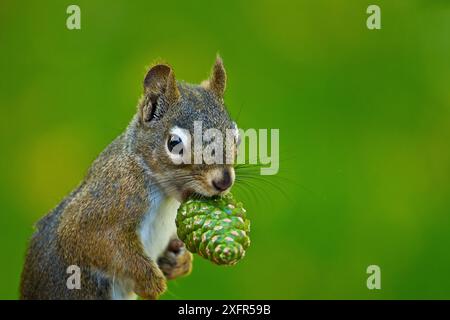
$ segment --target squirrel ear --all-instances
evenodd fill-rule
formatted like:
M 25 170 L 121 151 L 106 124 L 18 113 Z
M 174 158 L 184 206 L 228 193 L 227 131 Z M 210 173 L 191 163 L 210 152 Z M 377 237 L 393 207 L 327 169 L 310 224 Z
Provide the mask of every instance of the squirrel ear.
M 217 55 L 215 63 L 212 70 L 210 78 L 202 83 L 202 86 L 211 91 L 220 99 L 222 99 L 225 91 L 227 78 L 225 69 L 221 57 Z
M 177 102 L 180 96 L 176 83 L 175 75 L 171 67 L 165 64 L 158 64 L 150 69 L 147 74 L 144 80 L 144 89 L 146 94 L 155 95 L 159 95 L 163 94 L 167 100 L 171 104 Z
M 156 116 L 160 116 L 161 110 L 157 110 L 158 106 L 157 105 L 159 99 L 162 95 L 170 106 L 175 103 L 180 99 L 180 94 L 176 82 L 174 73 L 171 67 L 165 64 L 159 64 L 154 66 L 148 71 L 144 80 L 144 93 L 147 98 L 141 109 L 143 122 L 147 122 L 151 120 Z

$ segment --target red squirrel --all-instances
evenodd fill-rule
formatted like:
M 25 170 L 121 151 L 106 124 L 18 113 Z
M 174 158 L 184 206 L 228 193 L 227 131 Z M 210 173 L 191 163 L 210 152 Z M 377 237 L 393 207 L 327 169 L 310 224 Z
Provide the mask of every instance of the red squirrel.
M 223 131 L 236 127 L 222 101 L 226 85 L 226 73 L 221 58 L 217 57 L 210 78 L 198 86 L 177 81 L 171 67 L 166 64 L 157 64 L 150 68 L 144 79 L 144 91 L 137 108 L 137 112 L 124 132 L 113 141 L 94 161 L 83 181 L 55 208 L 37 223 L 35 232 L 30 241 L 21 278 L 20 299 L 129 299 L 138 296 L 144 299 L 157 299 L 166 289 L 166 280 L 189 274 L 192 267 L 192 256 L 177 237 L 175 219 L 179 204 L 194 194 L 210 197 L 226 193 L 234 183 L 234 170 L 231 164 L 173 164 L 172 157 L 185 138 L 180 132 L 180 128 L 193 132 L 194 121 L 201 121 L 204 128 L 215 128 Z M 80 289 L 68 288 L 67 283 L 69 266 L 78 266 L 80 271 Z

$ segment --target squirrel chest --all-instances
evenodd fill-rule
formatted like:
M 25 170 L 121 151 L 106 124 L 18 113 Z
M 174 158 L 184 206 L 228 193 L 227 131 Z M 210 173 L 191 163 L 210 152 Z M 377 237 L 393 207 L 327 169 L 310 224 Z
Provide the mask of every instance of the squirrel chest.
M 140 238 L 145 254 L 154 261 L 164 252 L 171 238 L 176 237 L 176 228 L 175 221 L 178 207 L 180 206 L 180 202 L 173 198 L 162 193 L 160 189 L 154 186 L 149 194 L 149 206 L 138 228 L 138 235 Z

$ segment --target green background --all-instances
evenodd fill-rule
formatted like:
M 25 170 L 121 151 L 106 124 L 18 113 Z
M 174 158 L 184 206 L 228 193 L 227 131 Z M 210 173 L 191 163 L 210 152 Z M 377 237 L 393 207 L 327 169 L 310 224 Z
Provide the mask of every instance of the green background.
M 197 83 L 207 77 L 216 53 L 221 52 L 229 77 L 225 101 L 241 128 L 280 128 L 280 175 L 253 181 L 252 187 L 236 188 L 235 195 L 246 204 L 252 223 L 252 244 L 245 259 L 234 267 L 219 267 L 197 257 L 192 275 L 172 282 L 164 299 L 219 298 L 306 299 L 450 298 L 450 7 L 449 1 L 411 0 L 381 1 L 285 1 L 0 1 L 0 127 L 1 133 L 0 298 L 15 299 L 27 241 L 32 233 L 33 223 L 58 203 L 82 178 L 95 156 L 124 129 L 134 113 L 146 67 L 159 57 L 171 63 L 179 79 Z M 366 29 L 366 9 L 369 4 L 379 4 L 382 14 L 382 30 L 373 31 Z M 80 5 L 82 30 L 66 30 L 66 7 L 73 3 Z M 371 291 L 366 288 L 366 267 L 372 264 L 380 265 L 382 289 Z

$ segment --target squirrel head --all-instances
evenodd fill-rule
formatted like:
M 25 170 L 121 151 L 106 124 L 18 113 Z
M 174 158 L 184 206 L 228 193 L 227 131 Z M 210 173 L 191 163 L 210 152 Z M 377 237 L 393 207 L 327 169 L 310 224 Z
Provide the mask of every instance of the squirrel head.
M 226 72 L 221 59 L 218 55 L 209 79 L 198 85 L 194 85 L 177 81 L 171 67 L 166 64 L 159 64 L 150 68 L 144 80 L 144 94 L 138 106 L 137 123 L 137 149 L 150 168 L 152 176 L 156 182 L 165 192 L 181 201 L 192 195 L 199 195 L 208 197 L 225 194 L 233 186 L 235 175 L 233 165 L 239 140 L 237 125 L 231 118 L 224 104 L 223 97 L 226 85 Z

